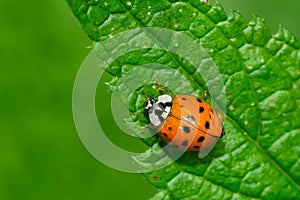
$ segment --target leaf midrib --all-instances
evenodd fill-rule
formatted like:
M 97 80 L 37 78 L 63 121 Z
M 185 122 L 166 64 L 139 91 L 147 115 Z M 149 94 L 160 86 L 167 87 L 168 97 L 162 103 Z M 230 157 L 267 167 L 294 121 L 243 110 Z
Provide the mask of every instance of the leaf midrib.
M 267 151 L 260 146 L 253 138 L 248 135 L 245 129 L 240 126 L 240 125 L 236 123 L 234 119 L 228 116 L 228 118 L 235 126 L 239 128 L 249 141 L 250 141 L 263 153 L 271 164 L 275 166 L 276 169 L 280 172 L 294 185 L 295 185 L 298 190 L 300 190 L 300 186 L 296 183 L 288 173 L 284 171 L 278 163 L 274 161 Z

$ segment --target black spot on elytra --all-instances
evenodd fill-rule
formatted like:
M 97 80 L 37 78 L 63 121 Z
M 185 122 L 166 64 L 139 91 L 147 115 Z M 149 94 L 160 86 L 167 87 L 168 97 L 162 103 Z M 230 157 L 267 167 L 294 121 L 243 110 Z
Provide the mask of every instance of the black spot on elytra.
M 210 124 L 207 120 L 205 123 L 205 128 L 208 129 L 210 128 Z
M 182 146 L 188 146 L 188 140 L 186 140 L 182 142 Z
M 183 126 L 183 131 L 186 133 L 190 133 L 190 128 L 186 126 Z
M 180 98 L 183 100 L 186 100 L 186 98 L 184 97 Z
M 195 122 L 195 118 L 192 116 L 187 116 L 187 119 L 191 122 Z
M 209 114 L 210 119 L 211 117 L 211 115 Z
M 199 109 L 199 113 L 202 113 L 204 111 L 204 107 L 201 106 Z
M 199 146 L 193 146 L 194 149 L 199 149 L 201 147 Z
M 172 127 L 169 126 L 168 129 L 170 132 L 172 129 Z
M 211 108 L 210 110 L 213 115 L 214 111 L 214 110 Z
M 199 143 L 204 141 L 205 137 L 204 136 L 200 136 L 197 141 L 198 143 L 199 141 Z
M 166 137 L 168 137 L 166 133 L 164 133 L 162 134 Z
M 197 98 L 197 101 L 201 103 L 202 103 L 202 100 L 199 98 Z

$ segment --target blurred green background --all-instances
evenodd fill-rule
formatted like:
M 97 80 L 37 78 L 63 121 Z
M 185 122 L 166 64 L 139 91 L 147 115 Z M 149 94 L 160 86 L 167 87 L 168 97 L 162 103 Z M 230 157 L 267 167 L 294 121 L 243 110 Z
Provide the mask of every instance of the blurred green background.
M 73 82 L 77 71 L 81 63 L 89 52 L 87 48 L 91 43 L 80 27 L 64 0 L 34 0 L 20 1 L 0 0 L 0 7 L 0 134 L 0 199 L 133 199 L 149 199 L 157 191 L 140 174 L 128 174 L 116 171 L 101 164 L 89 154 L 79 139 L 73 123 L 71 102 Z M 298 39 L 300 39 L 299 12 L 300 2 L 296 0 L 287 0 L 283 2 L 279 0 L 268 1 L 226 0 L 219 0 L 227 12 L 233 9 L 240 10 L 243 16 L 250 20 L 251 12 L 263 17 L 274 33 L 280 23 L 292 31 Z M 97 95 L 97 105 L 98 115 L 106 131 L 113 134 L 109 137 L 121 147 L 132 146 L 128 150 L 142 149 L 146 147 L 137 139 L 121 136 L 119 131 L 111 123 L 109 94 L 101 83 Z M 109 80 L 108 75 L 101 81 Z

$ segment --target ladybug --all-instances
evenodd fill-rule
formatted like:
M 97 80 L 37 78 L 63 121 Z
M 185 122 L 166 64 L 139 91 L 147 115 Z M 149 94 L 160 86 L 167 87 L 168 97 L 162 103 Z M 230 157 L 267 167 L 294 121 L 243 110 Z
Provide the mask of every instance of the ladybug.
M 214 108 L 202 99 L 194 96 L 186 95 L 175 95 L 173 99 L 169 94 L 164 94 L 154 98 L 147 98 L 147 100 L 144 104 L 144 111 L 149 117 L 151 126 L 158 130 L 161 138 L 167 143 L 171 143 L 180 149 L 188 151 L 199 151 L 199 157 L 202 158 L 206 156 L 211 150 L 219 138 L 225 135 L 222 117 L 216 112 Z

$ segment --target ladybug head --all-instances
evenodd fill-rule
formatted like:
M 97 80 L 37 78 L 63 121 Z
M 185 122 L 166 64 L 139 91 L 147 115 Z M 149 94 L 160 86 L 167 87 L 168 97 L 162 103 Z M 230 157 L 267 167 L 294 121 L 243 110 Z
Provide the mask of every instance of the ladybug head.
M 153 98 L 149 98 L 146 102 L 145 100 L 144 106 L 144 110 L 145 114 L 149 114 L 149 113 L 151 109 L 152 107 L 153 109 L 153 107 L 157 101 L 157 99 Z
M 148 114 L 151 124 L 157 127 L 159 126 L 165 121 L 169 114 L 171 110 L 172 103 L 172 97 L 169 95 L 162 95 L 157 98 L 158 99 L 152 98 L 150 98 L 145 102 L 144 107 L 144 111 L 147 116 Z

